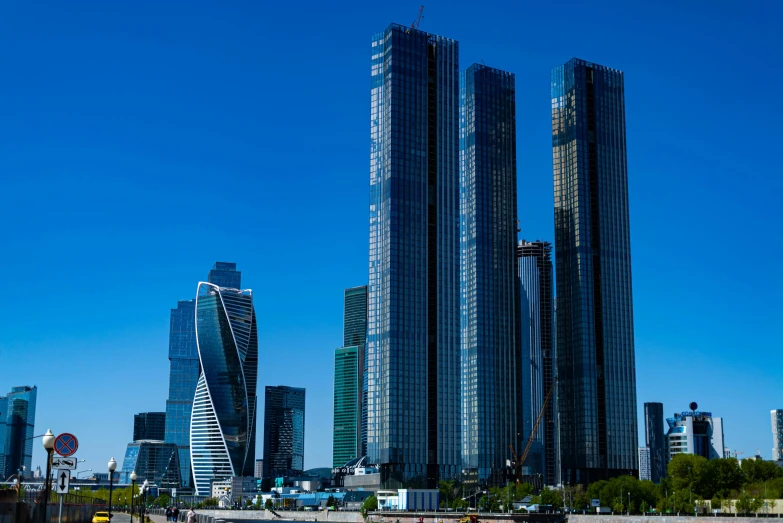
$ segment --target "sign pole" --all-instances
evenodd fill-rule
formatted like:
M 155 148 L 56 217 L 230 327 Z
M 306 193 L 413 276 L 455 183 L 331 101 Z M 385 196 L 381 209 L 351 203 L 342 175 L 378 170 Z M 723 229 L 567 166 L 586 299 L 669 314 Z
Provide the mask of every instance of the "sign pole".
M 62 515 L 63 501 L 64 495 L 62 494 L 60 495 L 59 514 L 58 523 L 62 523 Z

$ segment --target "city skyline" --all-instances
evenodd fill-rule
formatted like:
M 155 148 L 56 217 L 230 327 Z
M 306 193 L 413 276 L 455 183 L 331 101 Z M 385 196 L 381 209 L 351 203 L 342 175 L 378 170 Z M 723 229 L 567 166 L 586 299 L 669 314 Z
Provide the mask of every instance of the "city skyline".
M 25 212 L 31 220 L 9 231 L 8 244 L 34 272 L 28 291 L 17 280 L 9 283 L 21 301 L 4 309 L 9 327 L 0 347 L 0 390 L 34 382 L 40 386 L 36 431 L 74 432 L 81 440 L 80 454 L 94 464 L 122 454 L 126 441 L 106 441 L 96 428 L 107 422 L 128 434 L 134 412 L 161 410 L 168 383 L 168 309 L 193 293 L 193 283 L 216 258 L 239 261 L 256 289 L 264 286 L 261 355 L 272 377 L 286 367 L 271 349 L 280 346 L 301 357 L 302 369 L 290 384 L 329 386 L 318 372 L 333 365 L 331 350 L 340 340 L 340 289 L 360 283 L 366 270 L 366 42 L 372 30 L 394 19 L 403 23 L 416 16 L 405 9 L 356 15 L 359 20 L 326 44 L 325 52 L 344 50 L 339 111 L 325 99 L 316 112 L 309 103 L 287 101 L 314 112 L 312 129 L 339 119 L 341 153 L 311 148 L 312 156 L 331 161 L 310 166 L 304 154 L 292 154 L 294 169 L 276 162 L 277 150 L 290 151 L 273 135 L 267 143 L 251 127 L 282 122 L 276 111 L 259 113 L 240 80 L 233 100 L 208 103 L 197 121 L 187 116 L 195 98 L 178 94 L 195 89 L 197 99 L 226 89 L 218 84 L 178 86 L 150 52 L 154 48 L 180 73 L 196 74 L 187 60 L 208 55 L 198 69 L 215 69 L 266 87 L 261 70 L 214 60 L 195 36 L 174 23 L 172 29 L 191 49 L 162 48 L 152 37 L 130 51 L 123 44 L 139 23 L 157 34 L 174 19 L 166 8 L 156 22 L 104 11 L 88 14 L 79 6 L 65 17 L 75 29 L 102 16 L 117 27 L 104 46 L 94 46 L 86 34 L 73 41 L 46 17 L 26 36 L 24 20 L 4 36 L 31 43 L 23 54 L 44 71 L 59 70 L 41 49 L 69 50 L 60 98 L 49 97 L 48 75 L 30 71 L 18 57 L 7 57 L 16 78 L 28 78 L 34 90 L 17 89 L 17 80 L 0 88 L 18 102 L 7 120 L 8 167 L 22 175 L 8 182 L 15 197 L 6 209 L 9 224 Z M 498 31 L 472 31 L 443 6 L 429 4 L 421 29 L 460 40 L 464 64 L 481 61 L 517 74 L 519 128 L 519 212 L 524 237 L 551 240 L 551 161 L 546 146 L 548 69 L 575 55 L 624 70 L 626 79 L 637 357 L 651 377 L 640 376 L 637 410 L 644 401 L 661 401 L 673 412 L 695 399 L 724 416 L 728 446 L 770 455 L 769 409 L 778 408 L 742 384 L 752 379 L 758 387 L 779 395 L 780 385 L 764 368 L 775 342 L 772 296 L 779 294 L 779 279 L 770 262 L 777 256 L 761 257 L 752 272 L 730 278 L 757 307 L 753 313 L 737 309 L 715 282 L 732 273 L 725 260 L 706 260 L 703 253 L 731 236 L 760 245 L 780 218 L 776 206 L 765 203 L 777 189 L 741 129 L 766 125 L 742 106 L 751 94 L 741 79 L 765 62 L 772 33 L 762 30 L 772 13 L 742 12 L 738 18 L 762 27 L 735 49 L 716 38 L 723 8 L 697 16 L 688 6 L 670 28 L 674 39 L 700 59 L 681 61 L 682 46 L 652 46 L 644 41 L 662 20 L 658 12 L 627 30 L 632 8 L 596 15 L 575 5 L 574 18 L 585 17 L 610 30 L 588 44 L 568 16 L 562 41 L 543 47 L 535 43 L 544 36 L 531 20 L 546 20 L 536 6 L 512 11 L 530 31 L 510 38 L 503 30 L 511 26 L 493 5 L 477 15 L 478 21 L 498 23 Z M 263 47 L 233 12 L 224 12 L 216 32 L 232 27 L 247 46 L 230 39 L 215 45 L 227 55 L 251 59 Z M 294 232 L 310 225 L 315 214 L 330 230 L 309 230 L 331 261 L 315 265 L 294 255 Z M 56 357 L 69 350 L 90 360 L 88 381 L 67 379 L 54 369 Z M 245 186 L 238 196 L 221 195 L 194 214 L 191 203 L 216 179 Z M 728 77 L 732 98 L 700 81 L 718 57 L 738 74 Z M 308 425 L 331 427 L 331 399 L 308 396 Z M 68 411 L 54 401 L 55 393 L 79 396 L 87 385 L 101 391 L 88 409 L 78 405 Z M 311 465 L 328 465 L 331 442 L 319 442 L 310 430 L 306 444 Z M 228 215 L 240 224 L 219 244 L 204 248 L 204 233 L 219 233 Z M 737 359 L 728 349 L 742 344 L 738 333 L 753 333 L 757 351 Z M 698 127 L 696 154 L 679 146 L 692 136 L 678 122 L 685 114 Z M 120 50 L 120 63 L 141 74 L 127 77 L 101 56 L 103 48 Z M 679 238 L 678 260 L 657 256 L 660 241 Z M 684 383 L 671 371 L 671 362 L 704 370 Z M 740 386 L 730 395 L 710 391 L 712 381 L 734 379 Z M 711 223 L 685 240 L 678 233 L 709 214 Z M 235 128 L 221 115 L 241 108 L 251 116 Z M 41 327 L 29 319 L 41 307 L 59 311 Z M 73 100 L 88 124 L 74 126 L 65 100 Z M 184 17 L 197 26 L 215 18 L 197 8 Z M 89 88 L 84 77 L 124 100 L 122 105 Z M 276 257 L 245 240 L 261 234 L 264 246 L 279 246 Z M 82 66 L 102 62 L 124 82 Z M 76 278 L 90 286 L 66 293 L 62 283 Z M 294 213 L 289 193 L 313 208 Z M 152 90 L 147 83 L 147 66 L 162 78 Z M 27 154 L 31 143 L 40 142 L 50 155 Z M 736 127 L 727 125 L 711 108 L 719 104 Z M 247 6 L 241 18 L 258 21 L 260 14 Z M 718 44 L 706 52 L 694 37 Z M 142 369 L 146 375 L 142 392 L 134 392 Z M 34 445 L 34 464 L 43 463 L 41 449 Z M 325 12 L 315 9 L 303 22 L 310 23 Z M 285 124 L 275 127 L 283 137 L 294 130 Z M 306 56 L 290 49 L 293 65 Z M 290 182 L 297 175 L 304 180 L 293 191 Z M 513 42 L 514 54 L 503 49 L 502 42 Z M 4 260 L 8 272 L 20 260 Z M 52 368 L 30 363 L 52 360 Z M 316 99 L 334 91 L 326 85 Z M 620 36 L 628 45 L 611 45 Z M 340 193 L 340 206 L 330 199 Z M 736 155 L 719 154 L 729 147 Z M 263 166 L 248 157 L 264 158 Z M 307 304 L 299 298 L 307 288 Z

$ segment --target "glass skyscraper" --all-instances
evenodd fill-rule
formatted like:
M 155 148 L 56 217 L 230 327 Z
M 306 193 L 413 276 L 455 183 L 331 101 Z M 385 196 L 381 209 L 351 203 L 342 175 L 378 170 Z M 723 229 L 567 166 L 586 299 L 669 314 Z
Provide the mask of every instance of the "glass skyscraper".
M 134 415 L 134 424 L 133 441 L 146 440 L 151 440 L 164 441 L 165 435 L 166 412 L 148 412 Z
M 209 272 L 207 281 L 221 287 L 232 289 L 241 289 L 241 271 L 236 271 L 236 263 L 224 262 L 215 262 L 211 271 Z
M 554 383 L 554 361 L 552 332 L 553 310 L 551 244 L 547 242 L 521 240 L 517 247 L 520 298 L 519 305 L 519 327 L 521 364 L 520 421 L 520 448 L 524 448 L 541 410 L 547 393 Z M 545 484 L 552 485 L 559 483 L 555 406 L 557 397 L 553 394 L 545 410 L 531 448 L 531 453 L 524 464 L 528 474 L 542 474 Z
M 165 442 L 178 444 L 179 452 L 180 475 L 183 487 L 187 489 L 192 487 L 192 477 L 190 449 L 190 430 L 193 402 L 200 373 L 200 368 L 196 336 L 195 321 L 196 317 L 195 300 L 183 300 L 178 302 L 177 309 L 171 309 L 170 324 L 169 355 L 170 364 L 169 397 L 166 403 Z M 216 262 L 208 275 L 208 282 L 219 286 L 237 289 L 241 288 L 241 272 L 236 270 L 236 263 Z
M 646 446 L 649 450 L 649 458 L 650 480 L 657 484 L 666 476 L 667 467 L 666 448 L 664 425 L 664 417 L 663 404 L 655 402 L 644 403 L 645 419 L 645 432 Z
M 637 455 L 638 447 L 634 341 L 623 72 L 576 58 L 563 65 L 553 69 L 551 79 L 556 264 L 558 400 L 563 481 L 585 483 L 608 477 L 638 473 Z
M 360 346 L 364 347 L 366 341 L 367 321 L 367 291 L 368 287 L 366 285 L 345 289 L 344 294 L 344 336 L 343 347 Z
M 367 357 L 367 460 L 380 466 L 382 486 L 392 488 L 403 485 L 437 487 L 438 479 L 459 478 L 461 463 L 459 265 L 459 79 L 458 42 L 394 23 L 373 37 L 371 48 L 371 110 L 369 275 Z
M 265 386 L 264 438 L 263 466 L 265 478 L 274 478 L 301 474 L 304 470 L 305 402 L 305 389 L 285 386 Z
M 193 401 L 200 371 L 195 326 L 195 300 L 179 301 L 176 309 L 171 309 L 170 322 L 169 355 L 170 364 L 169 395 L 166 406 L 165 442 L 176 444 L 179 450 L 180 476 L 183 488 L 192 488 L 192 476 L 190 456 L 190 429 Z
M 20 386 L 11 388 L 11 392 L 4 397 L 0 397 L 0 471 L 5 479 L 23 469 L 23 475 L 28 475 L 32 472 L 31 467 L 33 444 L 35 416 L 37 400 L 37 387 Z
M 505 483 L 507 473 L 506 462 L 511 456 L 509 445 L 518 445 L 518 353 L 515 335 L 516 313 L 516 244 L 517 224 L 516 201 L 516 154 L 515 79 L 513 74 L 475 63 L 461 74 L 460 155 L 461 184 L 460 189 L 461 208 L 460 225 L 461 249 L 461 320 L 462 472 L 465 480 L 498 486 Z
M 255 459 L 256 393 L 258 359 L 257 326 L 252 300 L 252 291 L 226 288 L 207 282 L 199 282 L 196 302 L 196 339 L 201 370 L 196 387 L 190 431 L 191 461 L 197 495 L 210 495 L 210 481 L 237 476 L 253 476 Z
M 130 474 L 135 471 L 137 475 L 137 483 L 141 484 L 146 480 L 152 484 L 164 488 L 179 488 L 181 484 L 178 445 L 171 443 L 165 443 L 161 441 L 151 441 L 141 440 L 128 444 L 122 467 L 121 477 L 123 481 L 129 481 Z
M 360 417 L 358 429 L 360 434 L 360 440 L 358 453 L 355 457 L 360 457 L 366 455 L 367 449 L 367 414 L 366 403 L 368 384 L 364 364 L 366 357 L 367 313 L 367 298 L 368 288 L 366 285 L 345 289 L 344 294 L 344 336 L 343 347 L 358 347 L 359 355 L 359 374 L 360 378 L 359 385 L 361 394 L 359 398 Z
M 333 467 L 342 467 L 349 461 L 361 456 L 361 420 L 362 410 L 361 405 L 362 383 L 363 349 L 356 346 L 335 349 L 334 386 L 333 458 Z

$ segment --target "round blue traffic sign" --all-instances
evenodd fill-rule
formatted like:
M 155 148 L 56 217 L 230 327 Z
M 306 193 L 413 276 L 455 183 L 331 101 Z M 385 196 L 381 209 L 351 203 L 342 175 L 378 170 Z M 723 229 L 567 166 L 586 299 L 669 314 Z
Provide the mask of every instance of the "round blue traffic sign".
M 73 435 L 68 433 L 64 433 L 57 436 L 54 445 L 54 450 L 61 456 L 65 457 L 73 455 L 78 450 L 78 439 Z

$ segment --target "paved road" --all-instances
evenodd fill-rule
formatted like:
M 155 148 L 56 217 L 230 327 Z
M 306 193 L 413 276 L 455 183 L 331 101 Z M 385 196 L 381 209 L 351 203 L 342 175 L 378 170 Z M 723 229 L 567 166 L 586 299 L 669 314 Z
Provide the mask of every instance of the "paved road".
M 130 518 L 129 514 L 121 513 L 113 513 L 113 517 L 112 518 L 111 523 L 130 523 Z

